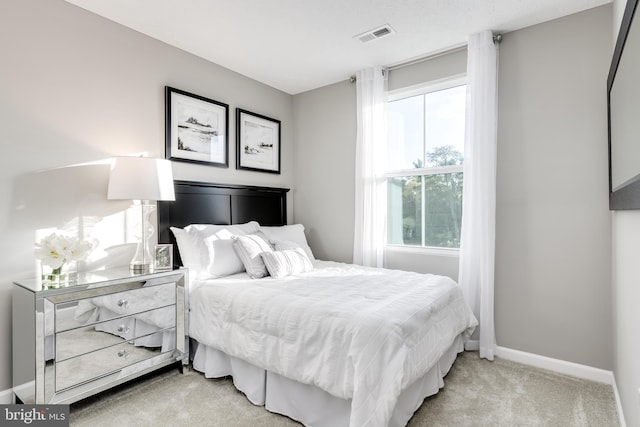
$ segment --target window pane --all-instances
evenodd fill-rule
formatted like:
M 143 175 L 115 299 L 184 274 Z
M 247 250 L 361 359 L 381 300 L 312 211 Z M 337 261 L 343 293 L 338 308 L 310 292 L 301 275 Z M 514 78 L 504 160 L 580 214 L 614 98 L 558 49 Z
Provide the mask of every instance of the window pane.
M 387 105 L 388 123 L 387 170 L 394 170 L 411 169 L 416 167 L 416 162 L 424 160 L 424 96 L 421 95 L 390 102 Z
M 388 229 L 388 243 L 393 244 L 416 245 L 422 245 L 422 177 L 417 177 L 406 177 L 390 178 L 388 181 L 388 211 L 387 215 Z
M 387 240 L 389 244 L 410 245 L 449 248 L 459 248 L 462 205 L 463 172 L 454 173 L 408 177 L 398 177 L 388 179 L 388 204 L 387 223 L 388 235 Z M 424 210 L 424 225 L 422 216 Z
M 424 112 L 425 128 L 425 142 L 427 154 L 427 166 L 442 166 L 450 164 L 461 164 L 464 151 L 465 117 L 466 93 L 466 86 L 463 85 L 447 89 L 429 93 L 425 95 L 425 108 Z M 459 162 L 440 164 L 435 164 L 429 161 L 429 155 L 441 147 L 449 147 L 450 152 L 459 154 L 456 158 Z
M 387 171 L 392 174 L 409 169 L 462 165 L 464 160 L 464 144 L 466 105 L 466 84 L 388 102 L 388 128 Z M 437 174 L 388 178 L 387 243 L 392 244 L 448 248 L 459 248 L 462 207 L 463 172 L 442 174 L 432 171 Z
M 424 176 L 425 194 L 425 246 L 452 248 L 458 248 L 460 240 L 460 230 L 462 210 L 462 199 L 463 173 L 455 173 Z

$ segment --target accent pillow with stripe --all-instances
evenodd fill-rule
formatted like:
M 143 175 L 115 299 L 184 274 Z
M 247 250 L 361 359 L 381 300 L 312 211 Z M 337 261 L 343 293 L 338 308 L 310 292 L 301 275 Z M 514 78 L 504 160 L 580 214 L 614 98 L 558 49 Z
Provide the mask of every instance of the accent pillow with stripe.
M 305 272 L 311 271 L 313 266 L 308 256 L 302 248 L 296 248 L 298 249 L 280 251 L 262 252 L 260 255 L 270 275 L 275 278 L 280 278 Z
M 264 252 L 270 252 L 274 250 L 263 232 L 258 231 L 257 233 L 233 237 L 233 247 L 244 266 L 249 276 L 254 279 L 262 278 L 269 274 L 260 254 Z

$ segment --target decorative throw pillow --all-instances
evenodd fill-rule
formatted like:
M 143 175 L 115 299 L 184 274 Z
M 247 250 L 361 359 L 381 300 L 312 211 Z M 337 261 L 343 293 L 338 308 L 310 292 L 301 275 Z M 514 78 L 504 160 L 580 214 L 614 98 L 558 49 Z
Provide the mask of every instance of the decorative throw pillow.
M 264 233 L 258 231 L 257 233 L 233 237 L 233 247 L 244 266 L 249 276 L 254 279 L 263 278 L 269 274 L 260 254 L 264 252 L 271 252 L 273 249 Z
M 276 251 L 292 250 L 300 248 L 304 250 L 298 243 L 288 240 L 277 240 L 272 242 L 273 246 Z
M 275 278 L 280 278 L 305 272 L 311 271 L 314 267 L 305 252 L 302 248 L 296 248 L 298 249 L 279 251 L 263 252 L 260 255 L 270 275 Z
M 270 242 L 275 245 L 275 242 L 286 240 L 297 243 L 304 251 L 310 260 L 314 260 L 315 258 L 310 247 L 309 246 L 304 232 L 305 228 L 302 224 L 292 224 L 294 225 L 278 226 L 260 226 L 260 230 L 266 234 Z

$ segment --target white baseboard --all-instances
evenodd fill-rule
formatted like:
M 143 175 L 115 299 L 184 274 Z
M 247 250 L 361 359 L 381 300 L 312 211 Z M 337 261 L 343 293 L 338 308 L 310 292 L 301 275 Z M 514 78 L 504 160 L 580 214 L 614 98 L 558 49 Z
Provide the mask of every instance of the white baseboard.
M 7 389 L 9 390 L 0 391 L 0 404 L 11 404 L 15 403 L 15 398 L 14 396 L 13 389 Z
M 605 370 L 575 363 L 547 357 L 512 349 L 496 346 L 495 356 L 508 360 L 544 369 L 571 376 L 612 385 L 614 379 L 612 371 Z
M 616 407 L 618 415 L 620 426 L 621 427 L 626 427 L 626 423 L 622 406 L 621 400 L 618 389 L 617 384 L 615 380 L 615 375 L 613 375 L 613 383 L 612 385 L 614 393 L 616 403 Z
M 500 358 L 551 371 L 584 379 L 607 384 L 612 386 L 616 403 L 616 407 L 620 424 L 621 427 L 626 427 L 626 425 L 619 393 L 613 372 L 580 364 L 547 357 L 508 348 L 496 346 L 495 355 Z

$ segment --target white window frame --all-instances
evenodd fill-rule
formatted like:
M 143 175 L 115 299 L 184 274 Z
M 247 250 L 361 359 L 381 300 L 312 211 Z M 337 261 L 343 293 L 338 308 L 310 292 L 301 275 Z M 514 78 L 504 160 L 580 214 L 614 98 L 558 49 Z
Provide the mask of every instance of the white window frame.
M 457 75 L 387 92 L 387 103 L 416 96 L 423 95 L 467 84 L 466 73 Z M 463 165 L 452 165 L 454 166 L 416 168 L 388 171 L 381 176 L 386 185 L 389 178 L 399 177 L 437 175 L 442 174 L 463 172 Z M 424 233 L 421 237 L 423 244 L 419 246 L 394 244 L 387 242 L 388 235 L 385 230 L 385 247 L 390 249 L 424 253 L 431 255 L 450 256 L 459 254 L 460 248 L 447 248 L 424 245 Z M 422 188 L 423 195 L 422 200 L 423 205 L 425 199 L 424 194 L 425 188 L 423 183 Z M 387 203 L 388 199 L 385 202 L 385 212 L 388 208 Z M 423 231 L 425 218 L 422 214 L 423 227 Z

